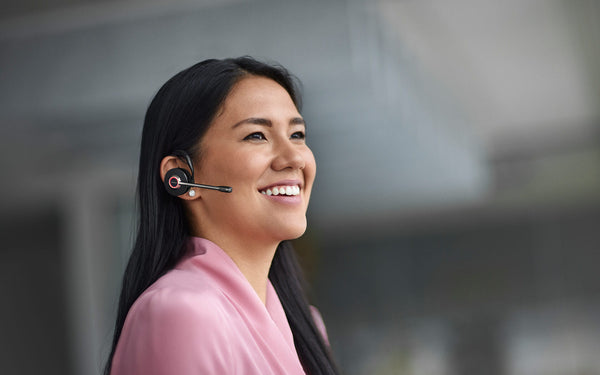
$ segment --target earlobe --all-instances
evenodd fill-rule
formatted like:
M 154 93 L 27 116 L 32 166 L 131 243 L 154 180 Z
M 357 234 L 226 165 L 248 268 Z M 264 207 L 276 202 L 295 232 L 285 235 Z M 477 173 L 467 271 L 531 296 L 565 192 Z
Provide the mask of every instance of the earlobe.
M 180 198 L 187 201 L 192 201 L 200 198 L 200 196 L 195 190 L 191 189 L 187 193 L 180 195 L 179 198 Z
M 178 197 L 182 199 L 183 199 L 187 201 L 192 201 L 200 198 L 200 196 L 194 189 L 190 189 L 186 194 L 183 194 Z

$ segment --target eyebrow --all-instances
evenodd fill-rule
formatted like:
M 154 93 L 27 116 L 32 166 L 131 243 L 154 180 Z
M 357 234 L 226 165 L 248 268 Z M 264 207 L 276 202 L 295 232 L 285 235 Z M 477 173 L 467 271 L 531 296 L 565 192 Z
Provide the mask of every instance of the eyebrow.
M 273 125 L 270 119 L 260 118 L 251 117 L 240 121 L 234 124 L 231 128 L 235 128 L 243 124 L 252 124 L 265 126 L 270 127 L 274 126 Z M 289 120 L 289 125 L 302 125 L 306 126 L 304 119 L 300 117 L 295 117 Z

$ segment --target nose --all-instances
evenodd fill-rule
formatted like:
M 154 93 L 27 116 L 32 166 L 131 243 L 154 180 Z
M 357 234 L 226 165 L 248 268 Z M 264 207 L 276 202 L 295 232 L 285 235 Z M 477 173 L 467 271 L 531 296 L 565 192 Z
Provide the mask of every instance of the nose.
M 272 168 L 279 171 L 280 170 L 290 169 L 294 170 L 299 169 L 304 169 L 306 162 L 299 148 L 302 146 L 293 143 L 289 140 L 279 142 L 275 150 L 275 156 L 272 163 Z

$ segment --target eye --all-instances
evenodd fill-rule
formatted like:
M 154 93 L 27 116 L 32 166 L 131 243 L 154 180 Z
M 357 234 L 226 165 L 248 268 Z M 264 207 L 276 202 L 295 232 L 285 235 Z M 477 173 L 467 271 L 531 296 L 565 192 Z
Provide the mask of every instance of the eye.
M 266 140 L 266 138 L 262 132 L 254 132 L 245 137 L 244 140 Z
M 303 131 L 300 131 L 293 133 L 291 136 L 292 139 L 297 139 L 304 140 L 305 138 L 305 133 Z

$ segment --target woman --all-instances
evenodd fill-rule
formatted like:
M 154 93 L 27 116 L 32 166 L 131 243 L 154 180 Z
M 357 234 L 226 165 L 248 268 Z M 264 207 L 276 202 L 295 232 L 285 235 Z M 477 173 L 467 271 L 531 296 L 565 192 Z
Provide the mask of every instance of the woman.
M 300 272 L 289 240 L 299 237 L 306 230 L 306 211 L 316 171 L 315 159 L 305 142 L 305 124 L 299 112 L 299 98 L 292 78 L 286 69 L 243 58 L 203 61 L 175 75 L 159 91 L 148 108 L 143 129 L 138 184 L 140 218 L 137 238 L 124 277 L 111 353 L 105 374 L 337 374 L 330 355 L 323 324 L 317 312 L 309 307 L 304 296 Z M 188 183 L 221 184 L 219 188 Z

